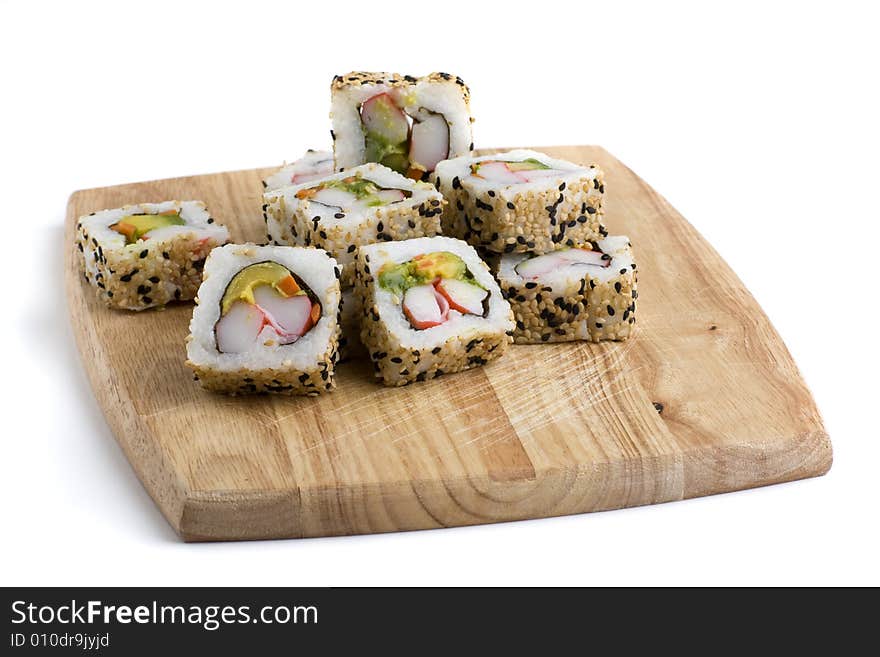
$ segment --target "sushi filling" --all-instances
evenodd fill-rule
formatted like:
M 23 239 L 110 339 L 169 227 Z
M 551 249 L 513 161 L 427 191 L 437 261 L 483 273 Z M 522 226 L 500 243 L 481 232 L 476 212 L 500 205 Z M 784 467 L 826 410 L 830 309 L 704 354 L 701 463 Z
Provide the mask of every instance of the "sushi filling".
M 285 267 L 275 262 L 266 261 L 253 264 L 240 270 L 229 282 L 220 303 L 220 318 L 215 325 L 214 332 L 218 351 L 222 353 L 245 353 L 258 345 L 291 344 L 307 333 L 320 319 L 322 312 L 320 301 L 302 280 Z
M 389 205 L 412 197 L 412 191 L 393 188 L 384 188 L 373 181 L 366 178 L 359 172 L 354 176 L 328 181 L 315 186 L 299 190 L 295 196 L 300 199 L 307 199 L 311 202 L 342 210 L 363 210 L 369 208 Z
M 333 172 L 333 157 L 329 154 L 323 157 L 313 157 L 318 153 L 314 151 L 309 151 L 305 157 L 301 159 L 292 175 L 290 179 L 291 184 L 296 185 L 311 181 L 325 176 Z
M 471 164 L 471 174 L 475 177 L 481 178 L 491 182 L 506 185 L 511 185 L 531 182 L 544 178 L 564 175 L 571 172 L 553 168 L 534 158 L 528 158 L 520 161 L 485 160 Z
M 361 127 L 364 135 L 365 155 L 367 161 L 377 162 L 416 180 L 420 180 L 428 173 L 434 170 L 437 163 L 448 158 L 450 138 L 448 122 L 443 114 L 420 108 L 412 115 L 408 114 L 396 104 L 394 98 L 388 93 L 380 93 L 364 101 L 360 108 Z
M 566 248 L 543 255 L 530 257 L 516 265 L 515 270 L 520 277 L 527 280 L 536 280 L 562 269 L 574 267 L 591 267 L 606 268 L 610 266 L 612 259 L 610 255 L 602 252 L 598 245 L 590 243 L 583 247 Z
M 488 312 L 489 291 L 477 283 L 471 271 L 459 256 L 448 252 L 435 252 L 419 255 L 404 263 L 387 263 L 380 269 L 378 277 L 380 287 L 402 298 L 402 311 L 414 329 L 421 330 L 442 324 L 454 316 L 453 311 L 463 315 L 470 314 L 485 317 Z
M 130 245 L 149 238 L 148 233 L 153 230 L 164 227 L 185 225 L 185 221 L 180 217 L 179 210 L 169 210 L 161 213 L 153 214 L 143 213 L 125 216 L 117 222 L 108 227 L 126 238 L 126 244 Z

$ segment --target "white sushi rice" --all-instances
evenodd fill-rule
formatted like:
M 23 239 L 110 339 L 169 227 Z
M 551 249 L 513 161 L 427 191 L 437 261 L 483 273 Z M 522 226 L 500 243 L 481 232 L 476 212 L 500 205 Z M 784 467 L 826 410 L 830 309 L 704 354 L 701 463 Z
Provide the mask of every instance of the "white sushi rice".
M 501 293 L 497 283 L 474 249 L 460 240 L 439 236 L 370 245 L 360 248 L 358 254 L 357 293 L 364 307 L 361 334 L 362 341 L 369 352 L 379 375 L 388 385 L 399 385 L 445 373 L 459 371 L 498 357 L 505 351 L 514 327 L 510 306 Z M 440 325 L 420 330 L 413 328 L 403 311 L 402 300 L 398 295 L 381 287 L 377 276 L 384 265 L 404 263 L 419 255 L 433 252 L 450 252 L 462 259 L 478 284 L 488 291 L 488 311 L 484 317 L 449 309 L 449 319 Z
M 333 152 L 309 149 L 302 157 L 291 163 L 286 163 L 278 170 L 263 180 L 263 184 L 266 191 L 272 191 L 292 184 L 303 183 L 334 172 Z
M 386 92 L 393 98 L 396 105 L 411 117 L 420 118 L 427 112 L 443 115 L 449 129 L 449 157 L 456 157 L 471 152 L 473 139 L 467 87 L 455 76 L 435 73 L 419 78 L 389 73 L 356 73 L 338 77 L 331 88 L 331 113 L 334 142 L 335 165 L 338 170 L 356 166 L 365 162 L 366 145 L 360 114 L 361 105 L 370 98 Z
M 188 363 L 199 368 L 219 372 L 261 371 L 279 369 L 307 372 L 314 370 L 327 351 L 329 346 L 337 340 L 340 293 L 335 261 L 323 251 L 316 249 L 245 244 L 241 245 L 229 245 L 214 250 L 206 261 L 203 282 L 198 292 L 197 303 L 190 324 L 190 335 L 187 346 Z M 214 328 L 220 318 L 222 297 L 231 279 L 246 266 L 265 261 L 276 262 L 286 267 L 303 281 L 320 300 L 322 311 L 321 318 L 310 330 L 292 344 L 264 344 L 259 340 L 256 348 L 244 353 L 223 353 L 218 350 Z

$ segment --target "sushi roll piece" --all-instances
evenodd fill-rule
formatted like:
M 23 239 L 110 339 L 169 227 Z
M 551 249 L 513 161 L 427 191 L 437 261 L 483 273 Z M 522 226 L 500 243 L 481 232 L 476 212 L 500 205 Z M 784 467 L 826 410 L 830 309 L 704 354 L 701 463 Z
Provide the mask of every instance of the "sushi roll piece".
M 513 340 L 517 343 L 562 342 L 580 340 L 622 340 L 630 337 L 635 321 L 637 290 L 637 274 L 630 241 L 626 236 L 610 236 L 591 244 L 564 248 L 544 255 L 524 254 L 507 254 L 502 256 L 497 275 L 501 289 L 512 307 L 516 324 Z
M 601 222 L 604 187 L 602 170 L 594 165 L 582 166 L 529 150 L 514 150 L 503 153 L 476 157 L 464 156 L 439 163 L 433 176 L 436 187 L 449 202 L 442 218 L 443 234 L 454 236 L 495 253 L 527 252 L 541 253 L 600 239 L 606 234 Z
M 290 185 L 301 184 L 324 176 L 334 172 L 334 161 L 332 152 L 309 149 L 301 158 L 291 163 L 287 163 L 262 181 L 266 191 L 272 191 Z
M 434 73 L 420 78 L 392 73 L 354 72 L 334 77 L 331 86 L 331 113 L 334 154 L 337 171 L 369 162 L 377 162 L 417 180 L 425 178 L 441 160 L 468 154 L 473 148 L 468 88 L 460 77 L 444 73 Z
M 168 201 L 160 203 L 147 203 L 100 211 L 78 218 L 75 247 L 82 253 L 84 277 L 95 289 L 100 300 L 110 307 L 136 311 L 162 306 L 173 301 L 193 299 L 200 284 L 205 260 L 211 250 L 229 240 L 228 230 L 213 219 L 201 201 Z
M 324 249 L 334 257 L 342 268 L 342 285 L 347 288 L 353 284 L 355 251 L 360 246 L 377 242 L 436 235 L 440 233 L 440 220 L 445 200 L 430 184 L 417 182 L 376 163 L 368 163 L 343 172 L 337 173 L 299 185 L 290 186 L 264 194 L 264 212 L 268 234 L 274 244 L 312 246 Z
M 203 387 L 209 390 L 233 394 L 265 392 L 314 395 L 335 388 L 334 369 L 338 357 L 340 289 L 338 280 L 339 270 L 334 260 L 321 250 L 308 248 L 245 245 L 226 245 L 211 252 L 205 265 L 204 280 L 199 290 L 187 340 L 187 363 Z
M 376 377 L 389 386 L 398 386 L 485 364 L 503 355 L 512 339 L 514 326 L 510 308 L 493 277 L 474 249 L 462 241 L 446 237 L 434 237 L 368 245 L 358 249 L 356 293 L 362 306 L 361 339 L 373 362 Z

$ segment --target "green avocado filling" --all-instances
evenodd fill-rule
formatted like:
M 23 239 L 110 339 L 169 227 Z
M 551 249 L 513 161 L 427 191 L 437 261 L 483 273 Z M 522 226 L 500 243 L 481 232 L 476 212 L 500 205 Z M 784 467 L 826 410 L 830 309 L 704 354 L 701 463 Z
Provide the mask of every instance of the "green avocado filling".
M 521 161 L 504 162 L 509 170 L 513 171 L 546 170 L 551 168 L 551 167 L 534 158 L 528 158 Z M 490 163 L 491 162 L 498 162 L 495 160 L 489 160 L 477 163 L 471 165 L 472 173 L 476 174 L 478 171 L 481 165 Z
M 254 301 L 253 292 L 255 288 L 264 285 L 269 285 L 281 296 L 288 297 L 300 294 L 307 294 L 300 287 L 291 273 L 286 267 L 275 262 L 266 261 L 247 266 L 238 272 L 230 281 L 227 286 L 221 301 L 221 314 L 225 315 L 236 301 L 242 300 L 253 305 Z
M 366 161 L 377 162 L 405 175 L 409 168 L 409 126 L 404 114 L 387 94 L 381 94 L 364 103 L 361 111 L 369 114 L 369 128 L 362 113 L 362 128 L 365 139 L 365 153 Z M 365 109 L 369 104 L 369 110 Z
M 408 145 L 406 141 L 401 142 L 396 144 L 390 143 L 382 137 L 369 131 L 365 131 L 365 155 L 366 161 L 370 161 L 377 162 L 402 174 L 406 174 L 409 168 L 408 149 Z
M 383 206 L 400 199 L 383 198 L 380 192 L 386 191 L 393 188 L 383 188 L 373 181 L 365 179 L 359 171 L 356 175 L 329 181 L 312 188 L 300 190 L 297 194 L 297 198 L 311 198 L 319 191 L 325 189 L 335 189 L 354 195 L 358 201 L 363 201 L 369 207 Z M 405 198 L 410 198 L 412 194 L 410 190 L 396 189 L 392 191 L 399 192 Z
M 386 263 L 380 270 L 378 275 L 379 285 L 384 289 L 401 296 L 411 287 L 429 283 L 439 278 L 446 279 L 457 279 L 481 287 L 460 257 L 450 252 L 433 252 L 416 256 L 411 260 L 400 264 L 392 263 Z
M 185 221 L 180 216 L 177 211 L 170 211 L 160 214 L 141 214 L 124 216 L 117 222 L 109 226 L 110 229 L 125 236 L 127 245 L 134 244 L 148 232 L 156 229 L 174 225 L 185 225 Z
M 380 191 L 380 187 L 374 182 L 363 178 L 359 172 L 357 175 L 348 177 L 343 179 L 333 180 L 322 185 L 323 188 L 327 188 L 338 189 L 355 195 L 358 201 L 375 195 Z

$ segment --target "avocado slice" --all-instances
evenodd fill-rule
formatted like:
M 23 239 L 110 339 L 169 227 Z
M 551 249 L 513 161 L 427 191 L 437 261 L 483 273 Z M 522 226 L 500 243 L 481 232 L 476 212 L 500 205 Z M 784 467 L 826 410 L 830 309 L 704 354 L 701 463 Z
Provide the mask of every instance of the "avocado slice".
M 449 252 L 434 252 L 419 255 L 404 263 L 397 264 L 389 263 L 382 267 L 379 272 L 379 285 L 385 289 L 398 294 L 403 294 L 409 288 L 439 279 L 455 279 L 465 281 L 477 285 L 472 274 L 459 256 Z
M 148 232 L 156 229 L 174 225 L 185 225 L 185 221 L 180 216 L 177 211 L 169 211 L 158 214 L 141 214 L 125 216 L 117 222 L 109 226 L 109 228 L 125 236 L 127 244 L 133 244 L 143 237 Z
M 330 181 L 324 184 L 322 187 L 338 189 L 355 195 L 358 200 L 363 199 L 375 195 L 379 190 L 379 186 L 374 182 L 364 178 L 359 171 L 355 176 L 350 176 L 346 178 Z
M 449 252 L 434 252 L 416 256 L 412 259 L 414 274 L 424 280 L 431 280 L 438 278 L 458 279 L 462 277 L 467 270 L 465 263 L 459 256 Z
M 550 169 L 551 167 L 534 158 L 527 158 L 527 159 L 515 162 L 507 162 L 508 170 L 513 171 L 540 170 Z
M 257 286 L 268 285 L 272 287 L 282 296 L 287 297 L 308 293 L 301 288 L 288 268 L 275 262 L 265 261 L 247 266 L 238 272 L 230 281 L 227 286 L 221 301 L 221 315 L 225 315 L 236 301 L 241 300 L 254 305 L 253 291 Z
M 361 107 L 360 114 L 365 140 L 365 157 L 367 161 L 377 162 L 402 173 L 409 169 L 408 146 L 410 125 L 406 115 L 386 92 L 367 99 Z
M 406 141 L 395 144 L 389 142 L 377 134 L 367 131 L 365 134 L 365 160 L 371 162 L 377 162 L 400 173 L 405 173 L 409 170 L 408 146 Z

